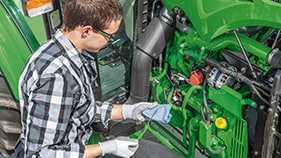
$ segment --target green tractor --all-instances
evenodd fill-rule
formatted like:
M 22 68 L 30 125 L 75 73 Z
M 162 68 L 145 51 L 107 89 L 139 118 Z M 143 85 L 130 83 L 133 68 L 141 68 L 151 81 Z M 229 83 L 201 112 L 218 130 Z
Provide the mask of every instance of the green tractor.
M 280 104 L 281 82 L 281 5 L 280 1 L 264 0 L 215 0 L 211 1 L 201 0 L 142 0 L 136 1 L 120 0 L 124 10 L 124 19 L 117 34 L 117 40 L 111 42 L 98 53 L 94 55 L 99 74 L 98 83 L 96 89 L 98 99 L 115 103 L 133 103 L 141 101 L 157 101 L 162 104 L 168 104 L 172 105 L 170 112 L 172 117 L 169 123 L 165 124 L 154 121 L 149 121 L 140 125 L 135 122 L 128 122 L 124 125 L 113 121 L 109 129 L 100 128 L 99 124 L 88 143 L 93 143 L 101 139 L 118 135 L 129 135 L 133 138 L 146 139 L 146 135 L 153 136 L 153 141 L 161 144 L 182 157 L 193 158 L 199 153 L 202 157 L 221 158 L 281 158 L 281 108 Z M 26 20 L 12 0 L 0 0 L 0 111 L 0 153 L 7 158 L 13 151 L 14 145 L 21 130 L 17 85 L 19 76 L 30 54 L 38 48 L 39 43 Z M 41 32 L 46 32 L 46 37 L 51 38 L 56 29 L 60 27 L 63 0 L 46 1 L 40 6 L 28 6 L 33 0 L 23 0 L 24 13 L 29 16 L 41 16 L 45 25 Z

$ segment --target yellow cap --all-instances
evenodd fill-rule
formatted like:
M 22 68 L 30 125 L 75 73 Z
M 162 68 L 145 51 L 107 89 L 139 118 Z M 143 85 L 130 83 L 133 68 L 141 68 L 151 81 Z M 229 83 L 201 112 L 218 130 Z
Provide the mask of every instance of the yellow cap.
M 225 129 L 227 127 L 227 123 L 226 119 L 222 117 L 218 117 L 215 121 L 215 124 L 217 128 L 221 129 Z

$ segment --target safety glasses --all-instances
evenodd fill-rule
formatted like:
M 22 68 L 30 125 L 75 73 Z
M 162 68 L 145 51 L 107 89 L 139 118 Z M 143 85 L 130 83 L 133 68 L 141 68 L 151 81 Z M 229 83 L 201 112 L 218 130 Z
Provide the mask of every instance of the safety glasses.
M 105 32 L 98 27 L 94 25 L 92 27 L 100 34 L 104 36 L 104 37 L 110 41 L 114 41 L 114 38 L 115 34 L 110 34 Z

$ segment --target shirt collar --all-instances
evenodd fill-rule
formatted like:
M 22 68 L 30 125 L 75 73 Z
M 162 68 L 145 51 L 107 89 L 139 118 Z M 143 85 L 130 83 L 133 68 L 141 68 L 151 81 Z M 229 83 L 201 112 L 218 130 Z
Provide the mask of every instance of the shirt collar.
M 54 37 L 61 45 L 66 52 L 66 53 L 71 61 L 78 67 L 81 68 L 83 64 L 83 63 L 80 57 L 81 56 L 79 52 L 70 41 L 60 30 L 56 30 L 58 31 L 55 33 Z

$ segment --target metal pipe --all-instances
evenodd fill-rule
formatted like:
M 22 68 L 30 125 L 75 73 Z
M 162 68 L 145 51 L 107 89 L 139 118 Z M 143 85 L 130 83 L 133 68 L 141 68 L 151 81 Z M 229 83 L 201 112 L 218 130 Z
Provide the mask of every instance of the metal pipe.
M 253 78 L 256 79 L 257 79 L 257 76 L 252 66 L 252 65 L 249 60 L 248 56 L 247 56 L 243 46 L 240 40 L 240 38 L 239 38 L 237 33 L 236 30 L 233 30 L 233 32 L 236 38 L 242 52 L 244 56 L 246 61 L 247 61 L 249 67 L 252 73 Z

